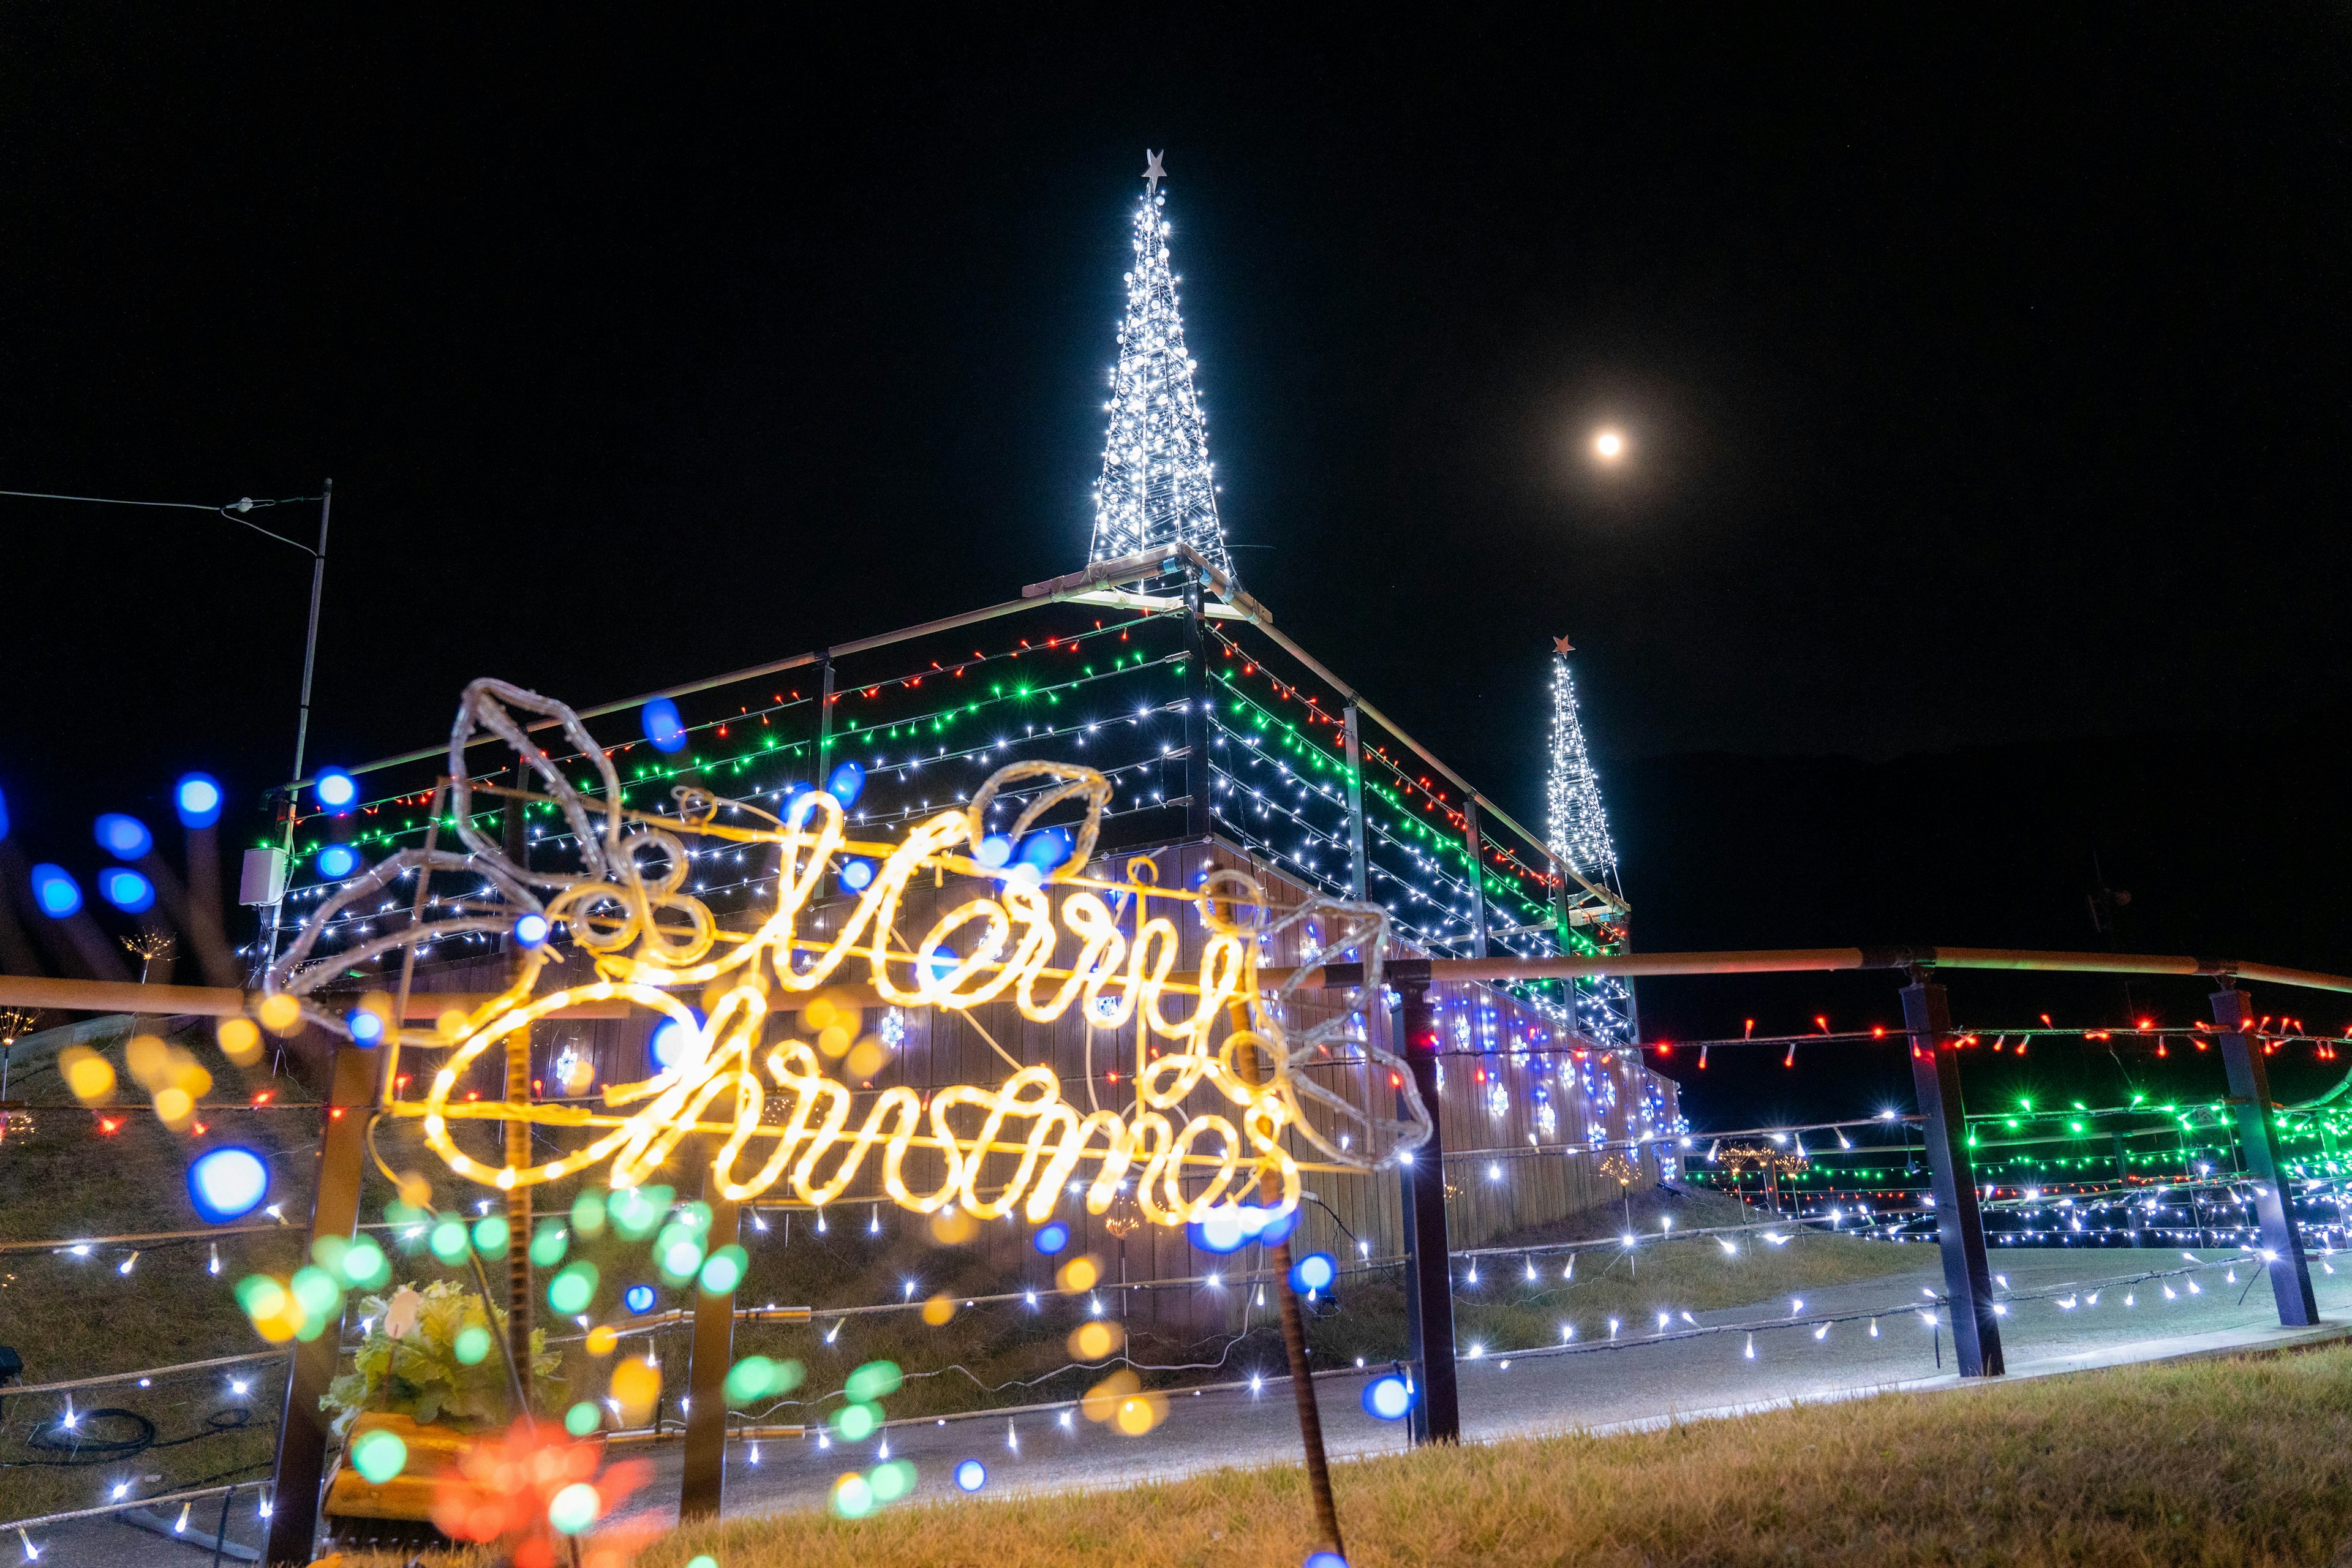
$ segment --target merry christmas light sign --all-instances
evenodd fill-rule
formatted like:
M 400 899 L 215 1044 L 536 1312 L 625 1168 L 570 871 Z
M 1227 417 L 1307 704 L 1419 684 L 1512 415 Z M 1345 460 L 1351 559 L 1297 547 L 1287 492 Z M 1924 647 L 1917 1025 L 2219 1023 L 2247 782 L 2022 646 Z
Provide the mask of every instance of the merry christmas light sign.
M 690 1135 L 713 1140 L 715 1188 L 734 1202 L 777 1191 L 811 1205 L 878 1194 L 920 1214 L 953 1205 L 976 1217 L 1045 1219 L 1076 1178 L 1096 1214 L 1131 1181 L 1139 1211 L 1162 1226 L 1194 1223 L 1276 1176 L 1284 1212 L 1297 1205 L 1302 1171 L 1364 1172 L 1420 1145 L 1429 1127 L 1408 1073 L 1364 1037 L 1360 998 L 1377 994 L 1388 921 L 1379 907 L 1316 897 L 1277 911 L 1252 877 L 1219 868 L 1188 889 L 1148 879 L 1087 877 L 1111 785 L 1097 771 L 1037 760 L 998 769 L 965 805 L 919 819 L 896 842 L 852 838 L 845 808 L 863 785 L 855 763 L 772 813 L 755 804 L 682 788 L 673 815 L 629 810 L 612 761 L 568 707 L 488 679 L 467 688 L 448 752 L 449 826 L 465 846 L 394 853 L 324 900 L 268 977 L 261 1020 L 279 1029 L 307 1022 L 362 1042 L 442 1055 L 420 1100 L 387 1094 L 383 1112 L 420 1121 L 425 1142 L 457 1175 L 502 1189 L 546 1183 L 604 1163 L 614 1188 L 639 1185 Z M 1124 1105 L 1073 1104 L 1050 1065 L 1013 1060 L 1000 1082 L 868 1090 L 829 1070 L 821 1031 L 841 986 L 862 984 L 886 1006 L 959 1012 L 1003 1002 L 1037 1025 L 1079 1011 L 1088 1029 L 1134 1030 L 1165 1047 L 1131 1076 Z M 656 1073 L 604 1089 L 601 1104 L 458 1099 L 467 1067 L 535 1024 L 618 999 L 671 1024 Z M 375 956 L 472 931 L 507 934 L 519 958 L 508 990 L 425 1031 L 395 1026 L 382 1005 L 335 1011 L 313 997 L 321 985 Z M 569 823 L 579 868 L 559 873 L 517 864 L 476 826 L 464 752 L 481 731 L 507 740 Z M 687 886 L 689 839 L 776 856 L 773 900 L 750 930 L 730 931 Z M 336 914 L 407 881 L 448 872 L 482 878 L 482 893 L 427 904 L 418 885 L 410 924 L 317 963 L 312 949 Z M 519 1121 L 585 1133 L 576 1146 L 533 1164 L 467 1151 L 458 1134 L 467 1124 Z M 1367 985 L 1295 1034 L 1297 978 L 1344 952 L 1365 963 Z M 584 795 L 528 735 L 518 710 L 554 721 L 601 786 Z M 919 932 L 903 928 L 910 885 L 977 879 L 987 890 L 938 912 Z M 589 957 L 594 979 L 541 989 L 561 937 Z M 1261 990 L 1258 957 L 1279 939 L 1297 952 L 1286 986 Z M 647 725 L 654 744 L 677 732 L 674 712 Z M 1185 921 L 1200 930 L 1197 960 L 1182 961 Z M 1040 825 L 1076 810 L 1075 827 Z

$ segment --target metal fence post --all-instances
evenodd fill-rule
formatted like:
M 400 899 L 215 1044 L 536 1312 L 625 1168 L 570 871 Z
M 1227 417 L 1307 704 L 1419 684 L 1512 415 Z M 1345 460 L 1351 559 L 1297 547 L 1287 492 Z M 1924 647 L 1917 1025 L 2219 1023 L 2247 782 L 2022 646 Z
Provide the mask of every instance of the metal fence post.
M 1405 1058 L 1431 1121 L 1431 1137 L 1402 1169 L 1407 1262 L 1405 1282 L 1409 1310 L 1409 1356 L 1420 1368 L 1420 1397 L 1410 1420 L 1414 1443 L 1459 1442 L 1460 1433 L 1441 1113 L 1437 1083 L 1436 1033 L 1429 1006 L 1426 961 L 1400 961 L 1389 965 L 1389 979 L 1401 994 Z
M 693 1311 L 687 1418 L 679 1510 L 680 1520 L 719 1517 L 723 1502 L 727 1416 L 726 1377 L 732 1365 L 731 1338 L 736 1292 L 714 1293 L 697 1289 Z M 705 1172 L 704 1194 L 712 1214 L 708 1249 L 712 1253 L 739 1242 L 740 1205 L 719 1195 L 715 1169 Z
M 330 1424 L 319 1404 L 333 1377 L 341 1338 L 339 1322 L 308 1342 L 298 1342 L 291 1358 L 277 1451 L 271 1522 L 265 1560 L 268 1563 L 308 1563 L 312 1560 Z M 333 1050 L 309 1240 L 312 1244 L 327 1237 L 348 1240 L 354 1235 L 364 1163 L 367 1123 L 373 1107 L 379 1058 L 375 1051 L 341 1044 Z
M 2294 1226 L 2280 1167 L 2282 1158 L 2261 1044 L 2252 1036 L 2253 1015 L 2250 998 L 2232 985 L 2212 994 L 2210 1000 L 2220 1034 L 2221 1049 L 2248 1173 L 2252 1177 L 2263 1253 L 2281 1322 L 2289 1327 L 2312 1326 L 2319 1320 L 2300 1236 Z
M 1963 1377 L 1999 1376 L 2005 1369 L 1973 1171 L 1966 1142 L 1965 1115 L 1946 991 L 1941 984 L 1920 975 L 1902 993 L 1916 1094 L 1925 1122 L 1923 1132 L 1932 1174 L 1941 1253 L 1959 1373 Z
M 1359 710 L 1355 701 L 1349 700 L 1344 708 L 1345 750 L 1349 772 L 1348 791 L 1350 867 L 1350 897 L 1360 902 L 1368 897 L 1368 858 L 1366 827 L 1363 801 L 1362 760 Z
M 1474 918 L 1474 958 L 1488 957 L 1489 923 L 1483 885 L 1483 843 L 1476 796 L 1465 797 L 1464 814 L 1465 842 L 1468 857 Z
M 1205 842 L 1211 835 L 1211 799 L 1213 784 L 1209 754 L 1210 732 L 1208 707 L 1208 639 L 1206 636 L 1202 577 L 1196 567 L 1190 572 L 1184 589 L 1185 614 L 1183 632 L 1186 659 L 1184 722 L 1185 750 L 1184 781 L 1186 788 L 1185 837 L 1191 842 Z
M 813 787 L 821 790 L 827 786 L 832 742 L 832 708 L 834 700 L 835 670 L 832 654 L 828 648 L 822 655 Z

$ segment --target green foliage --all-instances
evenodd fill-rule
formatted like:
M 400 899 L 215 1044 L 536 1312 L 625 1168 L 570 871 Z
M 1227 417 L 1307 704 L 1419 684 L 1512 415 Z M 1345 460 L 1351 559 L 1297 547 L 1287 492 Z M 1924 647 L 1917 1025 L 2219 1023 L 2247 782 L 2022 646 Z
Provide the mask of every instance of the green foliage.
M 501 1309 L 493 1321 L 478 1293 L 454 1282 L 436 1280 L 420 1289 L 423 1303 L 415 1327 L 396 1341 L 383 1331 L 390 1298 L 371 1296 L 361 1302 L 362 1315 L 372 1322 L 370 1331 L 354 1354 L 352 1370 L 337 1376 L 321 1400 L 321 1408 L 335 1414 L 334 1431 L 341 1436 L 360 1413 L 370 1411 L 405 1415 L 418 1423 L 488 1428 L 509 1420 L 510 1402 L 503 1356 L 492 1355 L 468 1366 L 457 1357 L 457 1336 L 472 1327 L 504 1335 L 507 1314 Z M 560 1355 L 544 1348 L 544 1330 L 534 1329 L 530 1340 L 534 1403 L 547 1408 L 561 1391 Z

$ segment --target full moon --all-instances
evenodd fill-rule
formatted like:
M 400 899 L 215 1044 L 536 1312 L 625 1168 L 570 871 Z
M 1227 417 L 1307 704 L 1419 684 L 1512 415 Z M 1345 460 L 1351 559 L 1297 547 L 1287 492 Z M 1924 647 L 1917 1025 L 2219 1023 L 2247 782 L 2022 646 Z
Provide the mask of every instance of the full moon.
M 1593 437 L 1592 447 L 1594 454 L 1604 462 L 1614 462 L 1622 456 L 1625 445 L 1623 437 L 1616 430 L 1603 428 Z

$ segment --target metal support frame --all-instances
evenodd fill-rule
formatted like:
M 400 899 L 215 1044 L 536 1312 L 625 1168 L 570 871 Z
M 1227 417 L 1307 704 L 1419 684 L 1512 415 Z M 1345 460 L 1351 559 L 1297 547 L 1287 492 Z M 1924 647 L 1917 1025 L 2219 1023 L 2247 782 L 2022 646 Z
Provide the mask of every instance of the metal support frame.
M 1209 753 L 1208 658 L 1202 578 L 1197 566 L 1189 574 L 1183 592 L 1186 611 L 1183 626 L 1186 662 L 1184 729 L 1185 742 L 1185 836 L 1202 842 L 1210 837 L 1212 786 Z
M 832 743 L 832 711 L 835 691 L 835 666 L 832 653 L 829 648 L 821 655 L 821 676 L 813 787 L 822 789 L 827 787 Z
M 1574 952 L 1570 938 L 1572 924 L 1569 889 L 1570 878 L 1567 863 L 1555 853 L 1550 861 L 1554 874 L 1554 903 L 1557 923 L 1556 944 L 1561 955 L 1566 956 Z M 1570 1031 L 1573 1034 L 1577 1026 L 1577 979 L 1571 975 L 1561 979 Z
M 334 1375 L 341 1338 L 338 1323 L 293 1350 L 279 1429 L 267 1563 L 303 1564 L 312 1561 L 330 1422 L 319 1405 Z M 375 1051 L 342 1044 L 332 1054 L 309 1242 L 330 1237 L 348 1241 L 355 1233 L 368 1122 L 374 1102 L 380 1058 Z
M 1365 816 L 1363 806 L 1362 758 L 1359 711 L 1356 703 L 1350 700 L 1344 708 L 1345 754 L 1348 766 L 1348 794 L 1350 868 L 1350 897 L 1360 902 L 1368 897 L 1368 856 Z
M 1398 961 L 1389 966 L 1389 978 L 1401 995 L 1404 1057 L 1432 1124 L 1429 1141 L 1401 1167 L 1406 1263 L 1409 1356 L 1419 1368 L 1419 1397 L 1409 1418 L 1413 1443 L 1459 1442 L 1460 1427 L 1445 1196 L 1443 1132 L 1437 1082 L 1437 1035 L 1429 1005 L 1425 962 Z
M 1489 923 L 1483 885 L 1483 840 L 1477 800 L 1474 795 L 1465 800 L 1464 826 L 1474 912 L 1474 958 L 1484 959 L 1489 955 Z
M 719 1516 L 723 1503 L 727 1417 L 726 1378 L 732 1363 L 731 1337 L 734 1315 L 735 1291 L 716 1294 L 698 1289 L 693 1309 L 687 1420 L 679 1506 L 680 1521 Z M 709 1252 L 739 1243 L 740 1205 L 721 1196 L 714 1166 L 706 1170 L 703 1195 L 711 1211 Z
M 1940 1248 L 1958 1371 L 1962 1377 L 2000 1376 L 2005 1368 L 1972 1164 L 1966 1145 L 1965 1115 L 1945 986 L 1917 974 L 1902 993 L 1914 1082 L 1933 1182 Z
M 2253 1035 L 2254 1016 L 2250 997 L 2232 986 L 2212 993 L 2211 1006 L 2220 1032 L 2220 1045 L 2245 1167 L 2252 1180 L 2263 1251 L 2281 1323 L 2289 1327 L 2307 1327 L 2318 1322 L 2317 1309 L 2301 1239 L 2294 1223 L 2281 1171 L 2282 1156 L 2261 1042 Z
M 534 1314 L 532 1264 L 530 1256 L 533 1214 L 532 1188 L 528 1184 L 515 1186 L 504 1194 L 509 1231 L 506 1262 L 507 1347 L 513 1365 L 523 1370 L 533 1366 L 530 1343 Z M 509 1033 L 505 1043 L 506 1067 L 504 1098 L 509 1106 L 528 1107 L 533 1094 L 530 1076 L 531 1028 L 527 1025 Z M 509 863 L 529 870 L 528 802 L 519 794 L 507 799 L 501 821 L 502 849 Z M 520 1169 L 532 1164 L 531 1124 L 526 1116 L 518 1115 L 504 1123 L 503 1153 L 509 1167 Z M 533 783 L 529 763 L 519 758 L 513 769 L 517 792 L 528 791 Z M 509 934 L 501 939 L 515 966 L 530 963 Z M 519 1379 L 528 1416 L 531 1379 L 527 1372 Z
M 331 477 L 324 480 L 320 500 L 319 543 L 316 547 L 299 697 L 297 739 L 291 779 L 303 781 L 323 582 L 333 492 Z M 278 899 L 268 905 L 263 941 L 265 956 L 261 967 L 265 970 L 275 962 L 283 902 L 283 891 Z M 299 783 L 287 785 L 283 852 L 290 861 L 297 823 Z

